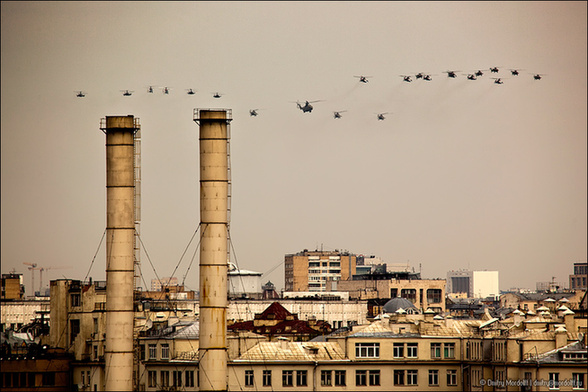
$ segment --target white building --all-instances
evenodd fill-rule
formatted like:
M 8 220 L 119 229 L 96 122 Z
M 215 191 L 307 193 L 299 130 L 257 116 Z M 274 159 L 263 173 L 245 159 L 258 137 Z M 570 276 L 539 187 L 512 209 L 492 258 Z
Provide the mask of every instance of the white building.
M 499 288 L 499 271 L 480 271 L 460 270 L 458 271 L 449 271 L 447 274 L 447 284 L 446 289 L 448 295 L 452 294 L 463 293 L 467 294 L 467 298 L 476 298 L 497 297 L 500 295 Z
M 234 297 L 240 297 L 261 298 L 262 290 L 262 286 L 261 281 L 262 273 L 254 271 L 239 269 L 233 264 L 231 262 L 228 274 L 228 288 L 229 296 Z

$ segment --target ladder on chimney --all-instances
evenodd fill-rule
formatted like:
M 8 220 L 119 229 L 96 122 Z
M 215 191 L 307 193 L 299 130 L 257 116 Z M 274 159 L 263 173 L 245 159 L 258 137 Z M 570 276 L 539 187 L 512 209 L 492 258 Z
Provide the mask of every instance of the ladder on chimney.
M 231 157 L 230 150 L 231 128 L 230 123 L 231 122 L 227 121 L 227 181 L 228 179 L 227 186 L 227 263 L 230 263 L 230 248 L 231 244 L 230 233 L 231 209 L 232 182 L 231 177 Z

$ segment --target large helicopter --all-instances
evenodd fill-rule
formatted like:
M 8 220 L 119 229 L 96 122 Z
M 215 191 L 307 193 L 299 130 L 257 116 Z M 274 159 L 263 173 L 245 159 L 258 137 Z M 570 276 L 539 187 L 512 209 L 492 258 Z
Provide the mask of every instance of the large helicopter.
M 510 71 L 513 76 L 519 76 L 519 72 L 523 70 L 520 69 L 511 69 Z
M 475 74 L 463 74 L 466 75 L 468 80 L 477 80 L 477 78 Z
M 416 79 L 420 79 L 424 77 L 426 75 L 422 72 L 420 72 L 416 74 L 415 77 Z
M 497 67 L 491 67 L 490 69 L 491 73 L 497 73 L 499 72 L 499 68 Z
M 534 80 L 541 80 L 541 79 L 544 74 L 534 74 L 533 76 Z
M 148 86 L 147 92 L 149 93 L 153 93 L 154 91 L 154 90 L 153 86 Z
M 431 81 L 432 79 L 432 75 L 428 74 L 424 74 L 426 75 L 423 75 L 422 79 L 426 81 Z
M 380 120 L 385 120 L 385 116 L 383 116 L 389 113 L 387 112 L 383 112 L 385 113 L 377 113 L 377 119 Z
M 447 76 L 451 78 L 456 78 L 457 76 L 456 72 L 461 72 L 459 71 L 445 71 L 446 74 L 447 72 Z
M 215 92 L 213 93 L 211 94 L 213 94 L 213 98 L 222 98 L 220 97 L 224 94 L 223 93 Z
M 492 78 L 494 79 L 494 83 L 497 84 L 503 84 L 503 80 L 502 82 L 501 78 Z
M 475 75 L 476 77 L 483 76 L 484 73 L 480 70 L 479 70 L 475 72 Z
M 195 93 L 196 92 L 192 89 L 187 89 L 187 94 L 190 95 L 194 95 Z
M 305 105 L 301 105 L 298 101 L 296 102 L 297 106 L 303 113 L 312 112 L 313 108 L 314 107 L 310 104 L 312 103 L 321 102 L 321 100 L 318 100 L 314 101 L 305 101 Z
M 407 75 L 400 75 L 398 76 L 402 77 L 404 82 L 412 82 L 411 76 Z
M 123 96 L 131 96 L 134 91 L 126 90 L 121 90 L 119 91 L 123 92 Z
M 171 88 L 170 88 L 166 86 L 167 87 L 163 87 L 162 90 L 163 94 L 164 94 L 168 95 L 170 92 Z
M 85 97 L 85 93 L 82 91 L 75 91 L 76 93 L 76 97 Z
M 362 76 L 355 76 L 353 77 L 359 78 L 359 82 L 366 83 L 368 82 L 368 79 L 366 78 L 370 78 L 373 76 L 366 76 L 360 75 Z
M 332 113 L 334 113 L 333 115 L 334 119 L 339 119 L 343 116 L 340 114 L 347 111 L 345 110 L 341 111 L 336 111 Z
M 261 109 L 253 109 L 249 110 L 250 117 L 251 116 L 256 116 L 258 115 L 258 111 Z

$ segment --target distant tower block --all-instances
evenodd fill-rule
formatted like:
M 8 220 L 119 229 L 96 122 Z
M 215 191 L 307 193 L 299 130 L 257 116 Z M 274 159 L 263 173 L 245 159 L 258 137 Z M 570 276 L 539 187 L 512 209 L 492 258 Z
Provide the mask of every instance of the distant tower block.
M 106 135 L 107 176 L 106 181 L 107 190 L 106 277 L 107 282 L 106 295 L 106 316 L 105 385 L 106 391 L 133 391 L 133 334 L 134 318 L 133 307 L 134 273 L 135 198 L 134 159 L 134 135 L 140 127 L 138 120 L 130 116 L 109 116 L 101 120 L 101 128 Z
M 222 109 L 195 109 L 194 119 L 200 126 L 199 138 L 200 142 L 200 215 L 201 219 L 200 272 L 200 336 L 199 347 L 200 391 L 226 391 L 228 382 L 226 332 L 227 328 L 226 315 L 228 305 L 227 286 L 228 261 L 227 257 L 229 176 L 228 157 L 229 124 L 231 120 L 231 111 Z

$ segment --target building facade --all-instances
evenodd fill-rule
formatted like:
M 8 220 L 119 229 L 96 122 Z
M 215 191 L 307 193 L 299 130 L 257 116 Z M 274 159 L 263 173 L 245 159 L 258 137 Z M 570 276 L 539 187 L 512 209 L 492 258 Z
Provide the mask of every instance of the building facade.
M 334 291 L 338 291 L 337 284 L 340 281 L 349 280 L 356 272 L 356 255 L 347 252 L 333 251 L 309 251 L 306 249 L 298 253 L 285 255 L 285 291 L 327 291 L 327 282 L 332 282 L 330 287 Z
M 574 263 L 574 267 L 573 274 L 569 276 L 569 284 L 570 290 L 587 290 L 588 268 L 588 263 L 584 262 L 585 263 Z

